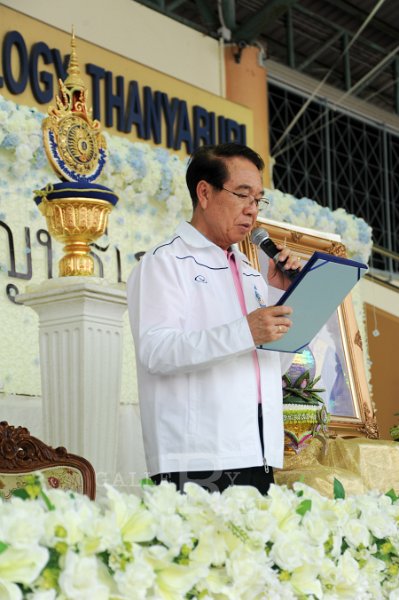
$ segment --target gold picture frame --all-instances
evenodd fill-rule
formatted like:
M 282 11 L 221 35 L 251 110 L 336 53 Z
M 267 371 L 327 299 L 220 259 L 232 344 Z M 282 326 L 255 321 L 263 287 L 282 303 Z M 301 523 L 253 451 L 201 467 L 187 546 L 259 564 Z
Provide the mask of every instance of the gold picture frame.
M 329 433 L 333 436 L 378 438 L 378 430 L 367 381 L 361 335 L 357 324 L 351 294 L 345 300 L 310 344 L 316 360 L 317 374 L 321 375 L 319 386 L 326 388 L 325 397 L 330 416 Z M 324 234 L 303 228 L 258 217 L 256 227 L 265 228 L 274 242 L 289 246 L 302 259 L 307 260 L 315 250 L 338 256 L 347 257 L 346 249 L 336 234 Z M 247 239 L 241 243 L 241 249 L 247 256 L 253 265 L 266 276 L 268 260 L 256 246 Z M 335 370 L 330 363 L 332 355 L 334 359 Z

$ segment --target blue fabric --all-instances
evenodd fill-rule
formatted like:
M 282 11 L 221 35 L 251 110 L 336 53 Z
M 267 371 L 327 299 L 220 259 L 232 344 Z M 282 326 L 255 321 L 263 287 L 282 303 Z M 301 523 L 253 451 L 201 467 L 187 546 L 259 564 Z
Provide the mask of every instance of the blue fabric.
M 106 187 L 98 184 L 83 183 L 77 182 L 58 182 L 60 183 L 50 184 L 38 192 L 36 190 L 34 199 L 37 205 L 40 204 L 44 196 L 50 201 L 69 198 L 77 198 L 81 197 L 109 201 L 114 207 L 118 201 L 118 197 L 113 191 Z

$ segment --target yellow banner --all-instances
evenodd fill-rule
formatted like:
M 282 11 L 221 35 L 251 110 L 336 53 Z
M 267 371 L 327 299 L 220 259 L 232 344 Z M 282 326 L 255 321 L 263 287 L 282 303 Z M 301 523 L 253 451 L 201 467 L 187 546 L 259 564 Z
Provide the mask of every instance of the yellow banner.
M 241 106 L 80 39 L 77 31 L 77 51 L 82 77 L 89 91 L 88 105 L 93 107 L 93 117 L 100 121 L 104 129 L 127 137 L 132 141 L 142 141 L 167 148 L 183 156 L 202 144 L 232 141 L 253 144 L 253 114 L 248 108 Z M 17 103 L 36 107 L 44 113 L 53 102 L 58 89 L 58 78 L 65 79 L 70 49 L 71 36 L 59 30 L 4 6 L 0 6 L 1 65 L 0 80 L 0 94 Z

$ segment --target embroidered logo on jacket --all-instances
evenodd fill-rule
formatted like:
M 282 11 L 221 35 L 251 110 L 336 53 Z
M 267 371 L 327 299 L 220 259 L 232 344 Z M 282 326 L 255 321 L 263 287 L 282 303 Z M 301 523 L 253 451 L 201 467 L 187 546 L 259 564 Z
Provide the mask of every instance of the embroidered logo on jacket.
M 201 275 L 197 275 L 195 278 L 195 281 L 201 283 L 208 283 L 208 282 L 205 276 Z
M 266 304 L 264 300 L 256 286 L 255 284 L 254 286 L 254 290 L 255 296 L 257 300 L 260 307 L 266 307 Z

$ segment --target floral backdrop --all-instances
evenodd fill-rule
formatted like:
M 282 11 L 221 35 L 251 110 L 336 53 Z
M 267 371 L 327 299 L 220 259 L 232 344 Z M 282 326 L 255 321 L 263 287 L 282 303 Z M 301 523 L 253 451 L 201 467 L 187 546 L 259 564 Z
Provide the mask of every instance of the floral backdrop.
M 33 201 L 33 191 L 58 181 L 47 161 L 42 142 L 41 123 L 45 115 L 37 110 L 16 104 L 0 96 L 0 219 L 11 231 L 15 248 L 16 272 L 27 272 L 27 254 L 32 258 L 32 280 L 11 278 L 8 273 L 10 266 L 8 234 L 5 227 L 0 227 L 0 322 L 1 334 L 0 357 L 0 392 L 21 394 L 40 395 L 40 381 L 38 331 L 38 318 L 31 309 L 11 302 L 4 291 L 11 282 L 22 294 L 30 283 L 36 284 L 48 277 L 45 249 L 37 236 L 38 230 L 46 228 L 45 221 Z M 118 282 L 117 253 L 121 256 L 121 274 L 124 282 L 137 261 L 136 254 L 145 251 L 168 235 L 181 219 L 190 219 L 191 203 L 185 184 L 185 161 L 163 148 L 156 148 L 105 133 L 109 157 L 100 182 L 114 190 L 120 199 L 110 216 L 108 235 L 97 242 L 96 254 L 102 259 L 105 277 L 111 284 Z M 322 231 L 340 234 L 350 256 L 367 263 L 371 248 L 371 229 L 363 220 L 347 213 L 342 209 L 332 211 L 307 198 L 298 199 L 277 190 L 265 190 L 271 204 L 261 216 Z M 134 358 L 128 322 L 126 314 L 122 387 L 122 402 L 129 403 L 136 400 Z M 53 241 L 54 269 L 53 276 L 57 277 L 57 262 L 61 255 L 61 245 Z M 27 247 L 25 241 L 25 226 L 30 228 L 31 248 Z

